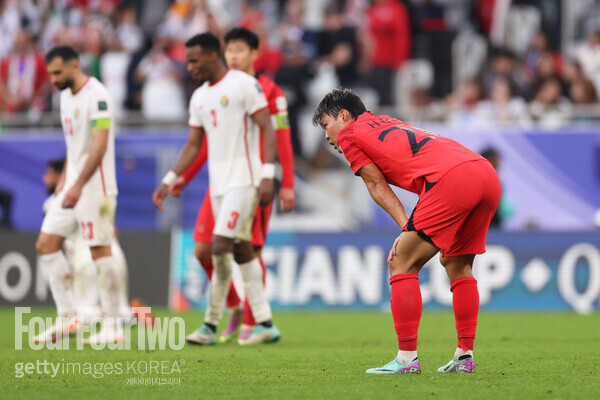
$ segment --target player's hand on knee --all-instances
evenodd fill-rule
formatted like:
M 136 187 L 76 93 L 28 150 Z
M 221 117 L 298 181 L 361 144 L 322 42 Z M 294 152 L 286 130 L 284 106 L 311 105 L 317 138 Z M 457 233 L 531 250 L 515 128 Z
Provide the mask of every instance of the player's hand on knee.
M 257 194 L 260 207 L 264 207 L 268 205 L 273 199 L 274 195 L 274 179 L 263 178 L 260 183 Z
M 387 261 L 388 263 L 392 261 L 393 258 L 396 254 L 396 248 L 399 242 L 400 236 L 398 236 L 395 240 L 391 249 L 389 253 Z
M 160 211 L 164 211 L 163 200 L 168 196 L 169 192 L 169 188 L 166 184 L 161 184 L 156 190 L 153 194 L 152 200 L 155 207 Z
M 287 188 L 280 188 L 278 196 L 278 203 L 281 210 L 285 213 L 292 211 L 295 207 L 296 202 L 295 199 L 295 195 L 293 189 Z
M 172 196 L 176 197 L 180 197 L 181 194 L 187 183 L 185 179 L 181 176 L 178 176 L 171 186 L 169 186 L 169 194 Z

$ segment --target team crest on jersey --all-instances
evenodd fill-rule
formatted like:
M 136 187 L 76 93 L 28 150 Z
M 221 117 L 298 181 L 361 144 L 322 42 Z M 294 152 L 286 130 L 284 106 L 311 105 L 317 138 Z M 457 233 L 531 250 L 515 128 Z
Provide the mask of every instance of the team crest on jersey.
M 98 109 L 99 111 L 103 111 L 107 110 L 107 105 L 106 101 L 99 101 L 98 104 Z
M 227 96 L 223 96 L 220 100 L 221 105 L 224 107 L 228 106 L 229 100 Z
M 257 82 L 255 86 L 257 89 L 259 93 L 263 93 L 263 92 L 262 88 L 258 82 Z
M 281 96 L 276 99 L 276 104 L 277 108 L 279 111 L 283 111 L 287 110 L 288 105 L 286 100 L 285 97 Z
M 74 112 L 74 117 L 77 118 L 79 116 L 80 112 L 78 108 L 76 108 Z

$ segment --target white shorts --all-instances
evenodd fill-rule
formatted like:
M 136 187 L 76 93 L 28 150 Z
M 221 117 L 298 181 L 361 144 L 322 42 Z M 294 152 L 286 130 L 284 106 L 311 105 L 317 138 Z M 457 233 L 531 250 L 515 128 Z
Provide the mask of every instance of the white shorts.
M 88 247 L 103 246 L 107 246 L 111 245 L 114 235 L 114 219 L 116 207 L 116 196 L 104 196 L 100 194 L 82 194 L 75 207 L 71 209 L 62 208 L 62 202 L 66 191 L 64 189 L 56 198 L 47 213 L 42 223 L 41 232 L 62 236 L 66 238 L 76 233 L 81 234 L 84 241 Z
M 257 188 L 250 186 L 231 188 L 223 196 L 211 196 L 211 201 L 215 224 L 212 235 L 216 235 L 244 241 L 250 241 L 252 237 L 252 227 L 257 201 Z

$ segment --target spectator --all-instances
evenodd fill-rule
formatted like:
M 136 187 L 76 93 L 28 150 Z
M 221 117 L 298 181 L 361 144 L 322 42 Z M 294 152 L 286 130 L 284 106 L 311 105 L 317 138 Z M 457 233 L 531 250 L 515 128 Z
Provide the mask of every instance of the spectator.
M 283 57 L 283 62 L 275 77 L 275 82 L 280 85 L 285 92 L 288 99 L 288 107 L 294 152 L 298 155 L 302 155 L 302 147 L 299 136 L 298 114 L 307 101 L 306 86 L 308 82 L 314 75 L 311 63 L 317 54 L 317 35 L 306 28 L 303 22 L 304 10 L 302 0 L 289 0 L 285 6 L 285 14 L 284 19 L 279 28 L 279 35 Z
M 484 76 L 483 83 L 486 93 L 490 93 L 493 85 L 497 77 L 502 76 L 507 78 L 516 85 L 518 94 L 526 98 L 529 98 L 529 88 L 521 69 L 518 66 L 516 55 L 508 49 L 498 49 L 493 56 L 491 62 L 491 70 Z
M 561 89 L 561 94 L 566 95 L 567 93 L 567 87 L 566 83 L 562 78 L 560 72 L 562 68 L 557 66 L 555 56 L 550 52 L 541 53 L 537 69 L 531 84 L 531 93 L 538 93 L 541 87 L 548 79 L 553 78 L 559 81 Z
M 325 60 L 334 66 L 340 85 L 344 87 L 355 87 L 359 80 L 358 68 L 358 43 L 356 29 L 343 23 L 343 16 L 339 7 L 333 6 L 326 9 L 324 24 L 324 29 L 321 34 L 319 50 L 319 54 Z
M 578 79 L 573 82 L 570 87 L 569 94 L 570 100 L 576 105 L 590 105 L 596 103 L 597 99 L 597 96 L 595 88 L 591 81 L 584 79 Z
M 463 126 L 466 125 L 475 125 L 481 123 L 477 115 L 478 109 L 481 101 L 485 99 L 485 93 L 482 83 L 478 80 L 472 80 L 464 83 L 453 93 L 445 100 L 448 108 L 448 121 L 454 124 Z
M 523 65 L 526 76 L 529 80 L 533 80 L 536 75 L 543 56 L 550 58 L 552 61 L 554 72 L 558 75 L 562 75 L 562 67 L 563 63 L 561 53 L 550 49 L 548 36 L 544 32 L 540 31 L 533 36 L 531 47 L 526 56 Z
M 117 116 L 122 117 L 127 95 L 127 70 L 131 60 L 131 56 L 122 46 L 116 35 L 112 35 L 104 39 L 104 46 L 107 50 L 100 56 L 100 70 L 101 80 L 104 84 L 111 95 L 115 103 Z
M 150 120 L 183 121 L 187 113 L 187 109 L 184 100 L 184 92 L 181 83 L 181 75 L 175 63 L 168 57 L 167 53 L 170 42 L 170 38 L 166 36 L 164 32 L 158 32 L 152 48 L 141 61 L 137 67 L 136 74 L 136 81 L 143 82 L 142 95 L 142 113 L 144 117 Z
M 260 24 L 255 27 L 254 32 L 259 36 L 259 43 L 258 56 L 254 63 L 254 67 L 257 72 L 267 75 L 271 79 L 273 80 L 283 61 L 283 53 L 279 48 L 273 45 L 270 33 L 264 24 Z
M 479 105 L 477 111 L 477 116 L 481 119 L 481 123 L 490 122 L 502 125 L 517 125 L 523 127 L 527 127 L 531 125 L 531 120 L 526 102 L 517 94 L 515 85 L 507 78 L 503 76 L 498 76 L 493 84 L 489 100 L 482 101 Z
M 118 20 L 116 31 L 119 43 L 123 50 L 130 54 L 134 54 L 141 50 L 144 44 L 144 35 L 141 27 L 137 24 L 135 8 L 130 6 L 124 9 L 117 18 Z
M 369 31 L 373 38 L 374 46 L 372 57 L 372 68 L 369 78 L 369 83 L 378 92 L 380 105 L 394 105 L 394 96 L 393 92 L 395 71 L 411 56 L 411 26 L 408 12 L 405 6 L 398 0 L 373 0 L 367 12 L 367 22 Z
M 17 4 L 13 1 L 0 1 L 0 60 L 4 59 L 9 53 L 14 43 L 15 38 L 20 28 L 20 18 Z
M 15 38 L 13 51 L 0 62 L 0 111 L 11 113 L 33 110 L 38 112 L 46 109 L 48 105 L 48 96 L 51 90 L 43 55 L 37 50 L 34 42 L 30 35 L 25 29 L 20 29 Z
M 553 77 L 545 81 L 541 86 L 534 100 L 530 106 L 530 111 L 535 121 L 544 128 L 555 129 L 568 123 L 572 113 L 572 108 L 570 102 L 561 95 L 561 83 L 557 78 Z
M 577 59 L 581 67 L 587 78 L 593 82 L 597 91 L 600 89 L 600 31 L 595 31 L 589 35 L 587 42 L 579 50 L 577 54 Z

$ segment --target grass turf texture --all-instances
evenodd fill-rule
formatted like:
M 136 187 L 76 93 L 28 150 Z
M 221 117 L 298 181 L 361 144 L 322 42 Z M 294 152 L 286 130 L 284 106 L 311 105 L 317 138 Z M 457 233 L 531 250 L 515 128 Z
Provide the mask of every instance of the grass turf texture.
M 397 348 L 391 315 L 383 313 L 277 313 L 274 318 L 282 333 L 282 340 L 276 344 L 246 347 L 231 343 L 212 346 L 186 346 L 181 350 L 136 350 L 137 328 L 132 330 L 133 350 L 75 350 L 75 340 L 71 338 L 71 349 L 66 351 L 32 350 L 24 342 L 24 350 L 14 350 L 14 309 L 0 309 L 0 345 L 1 353 L 0 398 L 17 399 L 86 398 L 193 399 L 401 399 L 600 399 L 600 314 L 581 316 L 570 314 L 514 314 L 484 313 L 480 315 L 475 356 L 477 367 L 476 374 L 450 375 L 437 373 L 436 369 L 451 358 L 456 345 L 453 314 L 425 312 L 420 326 L 419 356 L 423 370 L 422 375 L 365 375 L 366 368 L 383 365 L 394 357 Z M 146 360 L 168 361 L 170 373 L 171 363 L 177 362 L 181 372 L 163 376 L 181 377 L 181 385 L 130 385 L 127 378 L 157 376 L 126 373 L 96 378 L 84 375 L 26 375 L 22 378 L 15 378 L 15 363 L 37 361 L 103 363 L 123 363 Z M 202 322 L 202 313 L 182 314 L 188 333 Z M 33 309 L 33 316 L 52 316 L 54 312 L 48 309 Z M 174 316 L 178 314 L 158 310 L 157 317 Z

